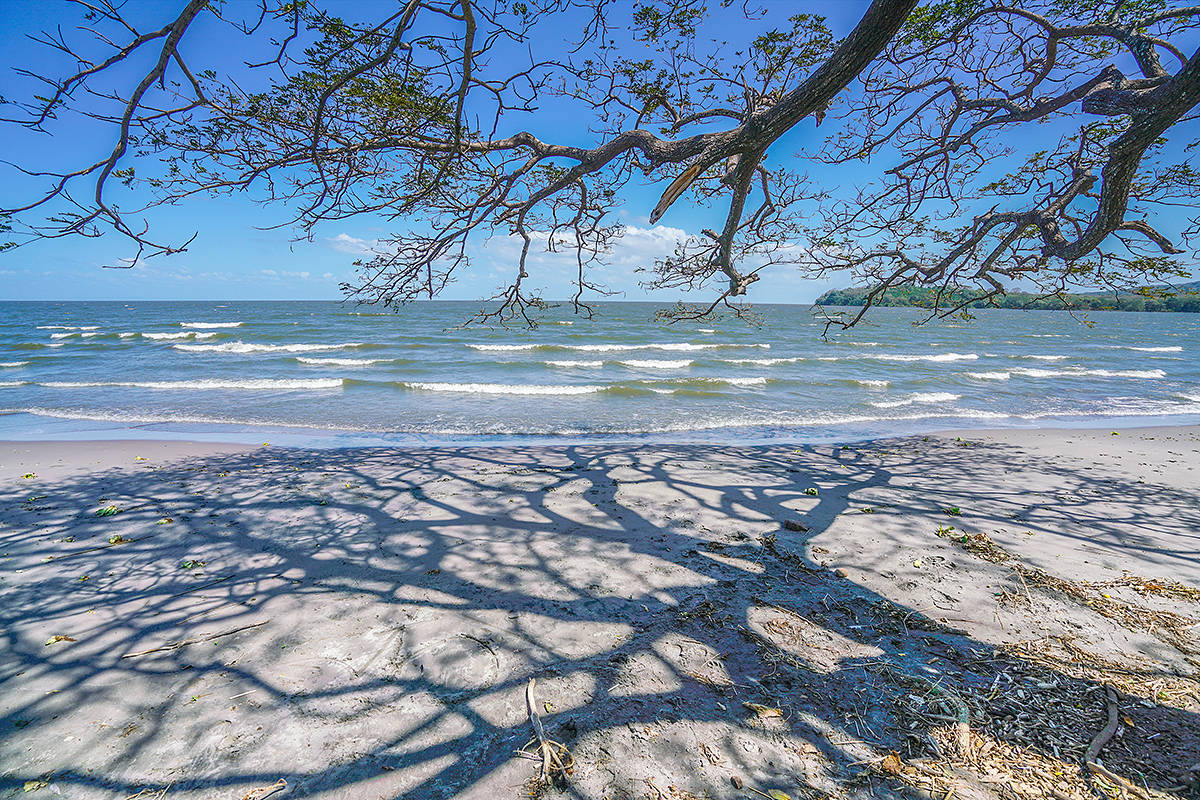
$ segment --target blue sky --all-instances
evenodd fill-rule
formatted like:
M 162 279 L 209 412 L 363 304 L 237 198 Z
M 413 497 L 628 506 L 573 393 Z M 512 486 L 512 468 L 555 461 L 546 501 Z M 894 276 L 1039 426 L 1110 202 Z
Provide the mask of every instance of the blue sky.
M 65 239 L 40 242 L 0 254 L 1 295 L 8 299 L 339 299 L 339 283 L 353 279 L 353 261 L 370 241 L 386 232 L 381 220 L 361 217 L 321 227 L 311 241 L 294 241 L 291 229 L 266 229 L 287 219 L 284 209 L 259 206 L 242 197 L 198 198 L 148 215 L 159 240 L 179 241 L 200 232 L 186 253 L 153 259 L 126 271 L 102 268 L 134 254 L 128 242 L 112 234 L 99 239 Z M 672 252 L 675 241 L 714 223 L 713 213 L 678 202 L 656 226 L 645 218 L 663 187 L 630 186 L 619 219 L 629 227 L 612 255 L 610 266 L 592 276 L 630 300 L 708 299 L 711 293 L 686 297 L 677 291 L 649 293 L 639 287 L 638 267 L 650 267 L 655 257 Z M 28 35 L 60 23 L 56 15 L 75 21 L 66 2 L 0 2 L 0 66 L 7 74 L 0 81 L 0 93 L 14 97 L 30 90 L 30 84 L 9 71 L 14 64 L 44 68 L 54 63 L 46 49 L 28 40 Z M 6 157 L 33 166 L 61 167 L 66 156 L 72 166 L 108 152 L 113 141 L 88 127 L 67 121 L 50 136 L 4 127 Z M 509 242 L 495 241 L 478 246 L 472 271 L 460 273 L 444 299 L 473 299 L 489 295 L 506 281 L 516 249 Z M 235 69 L 247 55 L 228 46 L 241 38 L 210 22 L 190 31 L 184 49 L 194 68 Z M 782 268 L 766 272 L 750 301 L 808 303 L 826 289 L 849 283 L 847 276 L 827 282 L 803 281 L 795 272 Z M 538 255 L 533 262 L 534 283 L 550 298 L 570 297 L 574 263 L 570 255 Z M 559 139 L 589 141 L 586 120 L 555 113 L 552 105 L 525 123 L 533 131 L 551 129 Z M 827 15 L 836 34 L 846 33 L 867 5 L 864 0 L 804 3 L 803 10 Z M 769 158 L 775 162 L 818 147 L 826 132 L 817 132 L 809 119 L 774 147 Z M 832 170 L 808 164 L 808 170 L 828 188 L 849 190 L 872 173 L 870 164 Z M 124 5 L 132 19 L 168 20 L 179 4 L 138 0 Z M 0 208 L 30 197 L 32 182 L 5 170 L 0 186 Z M 780 18 L 797 11 L 796 3 L 777 3 L 769 6 Z M 373 7 L 390 12 L 394 3 L 357 4 L 365 17 Z
M 294 241 L 290 229 L 263 230 L 286 219 L 284 210 L 261 207 L 241 198 L 196 199 L 149 215 L 158 238 L 179 240 L 198 230 L 200 235 L 184 254 L 152 259 L 129 271 L 102 268 L 132 255 L 129 243 L 112 234 L 99 239 L 44 240 L 0 255 L 0 274 L 7 299 L 331 299 L 340 297 L 339 284 L 354 277 L 352 264 L 363 244 L 385 233 L 382 221 L 363 217 L 323 227 L 311 241 Z M 619 218 L 630 227 L 599 280 L 628 299 L 676 300 L 684 296 L 677 291 L 648 293 L 640 287 L 637 269 L 672 251 L 675 240 L 712 223 L 711 217 L 680 202 L 656 227 L 645 218 L 662 188 L 631 186 Z M 54 64 L 46 50 L 26 37 L 75 17 L 66 15 L 70 7 L 54 2 L 0 2 L 0 50 L 4 56 L 4 94 L 14 96 L 31 86 L 11 73 L 11 67 Z M 107 152 L 112 143 L 85 126 L 67 123 L 50 136 L 5 129 L 8 152 L 20 154 L 23 164 L 58 167 L 65 153 L 74 165 Z M 511 265 L 512 247 L 496 241 L 480 249 L 473 270 L 462 273 L 443 296 L 447 299 L 473 299 L 487 295 L 504 282 Z M 189 31 L 185 51 L 191 59 L 198 53 L 219 55 L 202 66 L 236 66 L 244 55 L 228 51 L 227 42 L 238 40 L 212 24 Z M 807 303 L 833 285 L 803 280 L 782 270 L 761 282 L 761 296 Z M 538 256 L 536 282 L 551 299 L 570 296 L 574 263 L 569 257 Z M 587 141 L 586 120 L 555 116 L 550 109 L 526 123 L 533 130 L 552 126 L 557 136 Z M 811 4 L 815 12 L 827 14 L 838 32 L 849 30 L 867 3 L 846 1 Z M 131 18 L 167 19 L 177 4 L 138 1 L 124 5 Z M 1 206 L 29 197 L 33 183 L 6 172 L 0 190 Z M 819 138 L 807 131 L 775 147 L 776 159 Z M 794 13 L 792 4 L 777 4 L 772 10 Z M 374 3 L 382 10 L 394 5 Z

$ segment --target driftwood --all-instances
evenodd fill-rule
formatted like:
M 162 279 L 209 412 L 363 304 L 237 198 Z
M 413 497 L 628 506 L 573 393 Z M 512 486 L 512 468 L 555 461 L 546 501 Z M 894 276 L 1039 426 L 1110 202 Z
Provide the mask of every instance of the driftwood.
M 535 679 L 531 678 L 526 688 L 527 713 L 535 736 L 521 751 L 524 755 L 539 758 L 541 763 L 537 779 L 540 784 L 545 785 L 565 779 L 573 769 L 574 761 L 568 749 L 560 743 L 550 739 L 546 735 L 538 712 L 535 691 Z M 537 755 L 533 756 L 525 749 L 535 744 L 537 745 Z
M 253 789 L 246 793 L 240 800 L 265 800 L 263 799 L 287 788 L 287 781 L 281 778 L 273 784 L 266 786 Z
M 1105 694 L 1107 705 L 1107 721 L 1105 726 L 1090 742 L 1083 759 L 1086 770 L 1094 776 L 1099 775 L 1120 789 L 1123 797 L 1127 792 L 1141 798 L 1150 798 L 1145 790 L 1122 777 L 1113 773 L 1098 762 L 1099 754 L 1116 733 L 1119 722 L 1119 706 L 1115 691 L 1110 687 L 1105 686 Z

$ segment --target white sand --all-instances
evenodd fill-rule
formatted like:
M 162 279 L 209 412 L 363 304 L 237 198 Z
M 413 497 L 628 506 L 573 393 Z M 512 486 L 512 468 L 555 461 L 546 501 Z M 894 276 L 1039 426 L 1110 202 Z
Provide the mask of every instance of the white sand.
M 1167 578 L 1200 588 L 1200 428 L 971 432 L 833 447 L 606 446 L 473 449 L 290 450 L 166 442 L 0 444 L 0 796 L 119 798 L 168 787 L 164 798 L 236 798 L 283 778 L 289 798 L 517 797 L 538 766 L 513 754 L 531 737 L 523 691 L 534 676 L 547 733 L 571 747 L 576 765 L 569 797 L 753 797 L 734 783 L 801 796 L 899 796 L 897 779 L 870 770 L 890 750 L 917 759 L 948 709 L 934 700 L 920 730 L 904 708 L 929 700 L 895 674 L 923 675 L 978 701 L 970 724 L 979 762 L 944 762 L 959 797 L 998 796 L 982 760 L 1017 748 L 1036 769 L 1060 769 L 1063 797 L 1086 797 L 1077 761 L 1107 716 L 1101 681 L 1119 686 L 1123 729 L 1101 753 L 1109 769 L 1163 791 L 1192 778 L 1187 767 L 1200 761 L 1200 694 L 1192 645 L 1155 627 L 1148 610 L 1200 616 L 1195 602 L 1079 584 L 1134 576 Z M 1124 622 L 1026 576 L 1039 569 L 1134 613 Z M 1016 558 L 994 564 L 966 551 L 953 539 L 982 533 Z M 263 622 L 258 627 L 148 655 L 124 656 Z M 1115 663 L 1088 672 L 1076 651 Z M 801 522 L 808 532 L 780 528 L 784 520 Z

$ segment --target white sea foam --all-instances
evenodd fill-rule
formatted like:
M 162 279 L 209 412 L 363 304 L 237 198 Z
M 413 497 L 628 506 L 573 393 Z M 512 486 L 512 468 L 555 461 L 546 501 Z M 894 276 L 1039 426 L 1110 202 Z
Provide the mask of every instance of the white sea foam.
M 102 334 L 95 332 L 85 332 L 81 334 L 81 338 L 91 338 Z
M 30 382 L 24 381 L 4 381 L 0 383 L 0 388 L 12 388 L 21 386 L 30 385 Z
M 136 337 L 140 335 L 138 332 L 123 332 L 118 334 L 119 338 L 124 339 Z
M 195 335 L 191 332 L 180 332 L 178 333 L 143 333 L 140 335 L 144 338 L 154 340 L 173 340 L 188 339 Z
M 993 372 L 968 372 L 967 374 L 971 377 L 984 380 L 1008 380 L 1011 376 L 1011 372 L 998 371 Z
M 378 363 L 386 363 L 392 359 L 364 359 L 342 358 L 318 358 L 296 357 L 296 362 L 312 365 L 332 366 L 355 367 L 363 367 Z
M 698 332 L 706 334 L 714 334 L 716 333 L 715 329 L 697 329 Z
M 848 379 L 852 382 L 866 387 L 879 388 L 886 387 L 892 384 L 889 380 L 873 379 Z
M 80 409 L 69 409 L 38 407 L 23 407 L 19 408 L 0 408 L 0 414 L 29 414 L 54 418 L 65 419 L 144 424 L 149 423 L 195 423 L 206 424 L 283 427 L 289 428 L 316 429 L 325 428 L 335 430 L 368 430 L 370 429 L 339 426 L 333 427 L 280 420 L 245 419 L 209 415 L 200 415 L 188 413 L 152 413 L 123 411 L 109 412 Z
M 183 340 L 187 339 L 198 340 L 204 340 L 213 338 L 220 335 L 216 332 L 182 331 L 184 332 L 150 333 L 141 333 L 141 337 L 153 340 Z
M 1048 361 L 1058 361 L 1067 359 L 1068 355 L 1040 355 L 1029 354 L 1025 355 L 1019 355 L 1014 357 L 1028 359 Z
M 365 343 L 357 342 L 352 342 L 333 344 L 264 344 L 246 343 L 239 341 L 237 342 L 209 345 L 193 345 L 181 344 L 173 345 L 174 349 L 190 352 L 232 353 L 239 354 L 278 352 L 283 353 L 312 352 L 328 350 L 345 349 L 361 347 Z
M 477 394 L 545 395 L 572 395 L 593 393 L 603 391 L 609 387 L 598 385 L 544 385 L 477 383 L 413 382 L 407 382 L 402 385 L 415 389 L 429 391 Z
M 241 322 L 224 322 L 220 323 L 202 322 L 180 322 L 180 326 L 184 328 L 197 329 L 211 329 L 234 328 L 240 327 L 244 324 Z
M 917 404 L 923 404 L 949 402 L 959 399 L 960 395 L 943 392 L 933 392 L 929 393 L 918 393 L 902 400 L 888 401 L 871 401 L 870 405 L 880 408 L 893 408 Z
M 771 345 L 765 343 L 743 344 L 705 344 L 683 343 L 658 343 L 654 344 L 632 344 L 628 345 L 612 344 L 582 345 L 558 344 L 526 344 L 512 345 L 494 344 L 466 344 L 469 348 L 482 351 L 514 351 L 539 349 L 552 350 L 574 350 L 588 352 L 614 352 L 646 350 L 688 351 L 723 348 L 756 348 L 769 349 Z
M 21 367 L 29 365 L 30 361 L 18 361 L 16 362 L 0 362 L 0 368 L 10 368 Z
M 724 363 L 737 364 L 743 364 L 761 366 L 768 366 L 785 363 L 795 363 L 804 360 L 802 357 L 782 357 L 778 358 L 752 359 L 726 359 Z
M 699 378 L 695 380 L 707 383 L 725 384 L 737 386 L 751 386 L 766 385 L 769 379 L 763 376 L 755 377 L 709 377 Z
M 206 379 L 183 381 L 106 381 L 84 382 L 53 381 L 37 384 L 44 387 L 69 389 L 78 388 L 128 387 L 162 390 L 230 390 L 242 389 L 253 390 L 278 389 L 288 390 L 295 389 L 326 389 L 341 388 L 344 382 L 339 378 L 299 380 L 285 379 L 258 379 L 236 380 Z
M 552 366 L 570 368 L 577 367 L 598 367 L 602 366 L 604 362 L 600 360 L 549 360 L 542 363 Z
M 1142 346 L 1122 346 L 1122 349 L 1126 349 L 1134 351 L 1147 352 L 1182 352 L 1183 346 L 1140 347 Z
M 1118 370 L 1096 369 L 1073 369 L 1061 370 L 1029 369 L 1021 368 L 1012 370 L 1012 373 L 1030 377 L 1083 377 L 1087 376 L 1106 377 L 1116 377 L 1156 379 L 1165 377 L 1165 372 L 1161 370 Z
M 674 369 L 685 368 L 692 365 L 695 361 L 687 360 L 621 360 L 616 363 L 633 368 L 664 369 Z
M 74 337 L 80 335 L 77 333 L 71 332 L 73 333 L 55 333 L 50 335 L 50 338 L 55 340 L 69 338 Z
M 1085 374 L 1106 377 L 1121 377 L 1140 378 L 1157 379 L 1166 377 L 1165 371 L 1156 369 L 1152 370 L 1117 370 L 1094 369 L 1090 370 L 1085 370 Z
M 966 353 L 966 354 L 950 352 L 946 353 L 931 355 L 899 354 L 894 355 L 880 354 L 867 357 L 878 360 L 905 362 L 927 361 L 932 362 L 948 362 L 970 360 L 977 360 L 979 356 L 975 353 Z

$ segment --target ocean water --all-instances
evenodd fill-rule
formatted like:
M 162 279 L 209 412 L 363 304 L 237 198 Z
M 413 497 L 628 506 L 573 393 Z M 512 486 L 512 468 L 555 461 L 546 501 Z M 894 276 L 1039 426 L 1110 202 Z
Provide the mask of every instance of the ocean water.
M 478 307 L 471 303 L 424 303 L 390 314 L 333 302 L 223 302 L 8 303 L 0 313 L 0 439 L 170 437 L 338 446 L 356 444 L 602 441 L 725 442 L 842 440 L 965 427 L 1200 423 L 1200 315 L 1102 312 L 1083 320 L 1063 312 L 979 311 L 975 320 L 912 325 L 922 314 L 914 309 L 876 309 L 861 327 L 821 339 L 822 327 L 804 306 L 759 306 L 762 328 L 735 321 L 668 325 L 654 320 L 655 303 L 602 303 L 591 321 L 560 308 L 535 331 L 457 327 Z

